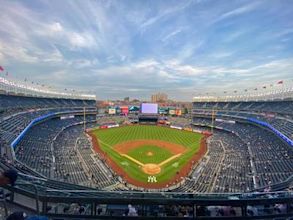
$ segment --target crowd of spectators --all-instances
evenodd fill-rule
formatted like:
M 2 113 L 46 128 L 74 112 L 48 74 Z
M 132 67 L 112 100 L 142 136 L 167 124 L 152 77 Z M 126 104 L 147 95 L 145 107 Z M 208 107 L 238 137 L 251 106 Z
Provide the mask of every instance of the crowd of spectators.
M 222 163 L 222 170 L 219 170 L 218 178 L 228 181 L 227 172 L 237 171 L 233 173 L 234 178 L 228 186 L 233 186 L 234 183 L 239 181 L 235 181 L 244 177 L 248 178 L 245 185 L 242 181 L 238 183 L 244 187 L 239 191 L 247 191 L 252 190 L 255 188 L 262 188 L 284 181 L 288 178 L 293 175 L 293 153 L 289 146 L 271 133 L 271 132 L 251 124 L 241 123 L 228 123 L 215 121 L 214 125 L 230 131 L 229 132 L 221 130 L 214 129 L 214 134 L 209 144 L 209 150 L 208 157 L 214 150 L 218 156 L 222 154 L 219 151 L 219 142 L 222 142 L 222 147 L 226 149 Z M 212 122 L 210 118 L 193 117 L 193 125 L 210 126 Z M 217 192 L 222 191 L 223 188 L 216 187 L 213 191 Z M 220 141 L 215 145 L 215 140 Z M 255 182 L 252 184 L 253 177 Z M 221 182 L 221 180 L 216 180 L 217 182 Z M 224 191 L 228 191 L 225 187 Z

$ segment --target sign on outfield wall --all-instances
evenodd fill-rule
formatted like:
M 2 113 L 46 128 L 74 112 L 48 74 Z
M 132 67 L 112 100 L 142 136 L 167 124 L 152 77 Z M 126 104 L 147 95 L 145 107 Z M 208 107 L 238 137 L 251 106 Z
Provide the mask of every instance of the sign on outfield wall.
M 108 128 L 112 128 L 119 127 L 119 124 L 116 124 L 112 125 L 107 125 Z
M 128 106 L 121 106 L 120 109 L 121 109 L 121 113 L 126 114 L 130 113 L 129 112 L 129 110 Z
M 116 109 L 114 108 L 109 108 L 108 113 L 109 114 L 113 115 L 116 114 Z
M 176 113 L 174 109 L 170 109 L 169 112 L 170 115 L 175 115 L 175 113 Z
M 175 112 L 177 116 L 181 116 L 182 114 L 182 113 L 181 109 L 176 109 Z
M 184 129 L 182 127 L 176 126 L 171 125 L 170 128 L 181 130 Z

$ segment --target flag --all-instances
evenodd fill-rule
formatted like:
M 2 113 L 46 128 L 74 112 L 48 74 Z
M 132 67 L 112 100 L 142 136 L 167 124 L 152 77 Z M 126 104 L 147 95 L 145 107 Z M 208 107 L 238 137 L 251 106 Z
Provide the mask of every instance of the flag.
M 283 80 L 281 80 L 276 83 L 278 84 L 283 84 Z
M 0 71 L 4 71 L 4 69 L 1 65 L 0 67 Z

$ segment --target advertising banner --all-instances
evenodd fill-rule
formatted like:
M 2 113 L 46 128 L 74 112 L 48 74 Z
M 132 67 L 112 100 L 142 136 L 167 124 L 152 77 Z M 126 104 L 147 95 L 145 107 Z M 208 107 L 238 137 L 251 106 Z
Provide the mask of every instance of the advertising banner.
M 108 114 L 112 115 L 116 114 L 116 109 L 114 108 L 109 108 L 108 113 Z

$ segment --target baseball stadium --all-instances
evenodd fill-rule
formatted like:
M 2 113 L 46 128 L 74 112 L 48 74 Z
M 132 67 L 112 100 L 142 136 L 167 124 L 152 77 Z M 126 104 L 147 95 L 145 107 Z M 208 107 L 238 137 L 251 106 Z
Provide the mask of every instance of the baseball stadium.
M 191 114 L 160 116 L 158 103 L 143 103 L 137 108 L 130 108 L 123 114 L 107 110 L 108 113 L 100 113 L 96 106 L 95 96 L 91 95 L 74 96 L 64 93 L 57 97 L 34 91 L 2 78 L 1 85 L 1 158 L 1 169 L 5 171 L 11 169 L 18 172 L 18 178 L 14 186 L 4 186 L 5 195 L 10 195 L 2 202 L 27 210 L 56 219 L 67 219 L 84 217 L 101 219 L 121 215 L 124 209 L 135 209 L 136 215 L 147 219 L 155 216 L 151 207 L 159 202 L 168 216 L 172 216 L 169 206 L 184 203 L 186 208 L 194 217 L 210 215 L 204 212 L 232 204 L 230 209 L 235 211 L 234 215 L 239 217 L 255 215 L 252 207 L 257 206 L 258 211 L 263 210 L 257 205 L 260 201 L 268 206 L 282 202 L 290 206 L 292 201 L 287 191 L 292 186 L 293 166 L 291 109 L 293 105 L 291 88 L 261 97 L 257 95 L 248 97 L 193 97 Z M 269 217 L 281 214 L 273 212 L 269 215 L 265 210 L 258 216 Z M 74 206 L 84 213 L 65 212 Z M 196 207 L 196 216 L 189 207 Z M 290 216 L 290 209 L 282 216 Z M 142 213 L 141 207 L 147 208 L 146 213 Z M 248 209 L 243 212 L 243 206 Z M 130 109 L 137 109 L 133 113 Z
M 12 1 L 0 0 L 2 8 L 0 17 L 0 220 L 171 219 L 258 219 L 293 220 L 293 66 L 292 3 L 288 1 L 229 1 L 194 0 L 172 1 L 127 1 L 93 1 L 89 0 L 63 1 Z

